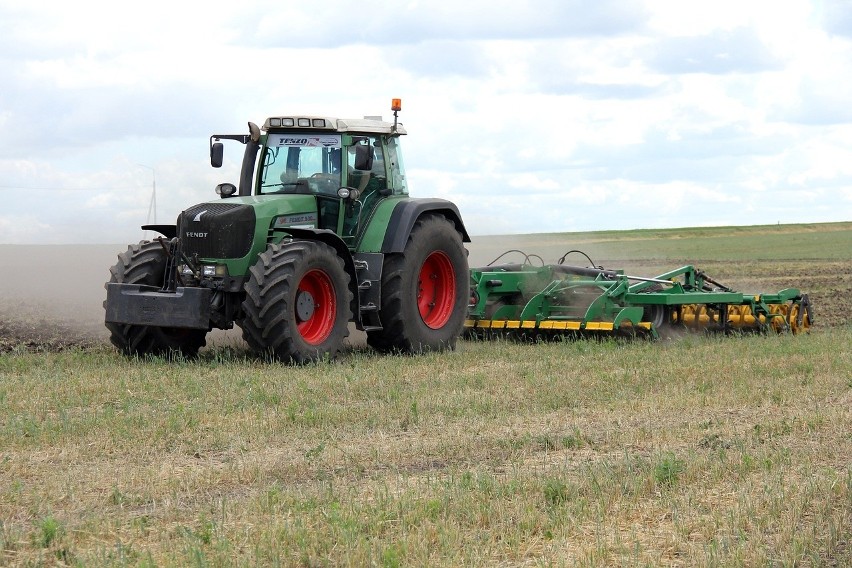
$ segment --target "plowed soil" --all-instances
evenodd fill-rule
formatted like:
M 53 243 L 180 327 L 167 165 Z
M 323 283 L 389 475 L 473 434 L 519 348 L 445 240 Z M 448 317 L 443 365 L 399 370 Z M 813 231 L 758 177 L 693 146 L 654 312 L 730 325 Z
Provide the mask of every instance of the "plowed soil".
M 4 301 L 0 309 L 0 353 L 17 350 L 36 351 L 60 351 L 73 347 L 90 347 L 104 342 L 106 338 L 100 329 L 92 328 L 73 318 L 61 319 L 56 313 L 45 309 L 43 305 L 23 304 L 14 304 Z
M 114 263 L 121 248 L 107 245 L 66 246 L 0 245 L 0 258 L 5 276 L 0 288 L 0 353 L 15 350 L 62 350 L 71 347 L 89 347 L 109 340 L 102 322 L 102 304 L 105 293 L 103 285 L 108 278 L 110 265 Z

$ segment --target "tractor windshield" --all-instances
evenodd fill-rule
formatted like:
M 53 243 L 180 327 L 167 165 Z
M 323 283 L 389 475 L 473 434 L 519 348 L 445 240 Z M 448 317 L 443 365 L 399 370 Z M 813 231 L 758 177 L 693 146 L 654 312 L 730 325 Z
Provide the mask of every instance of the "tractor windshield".
M 341 184 L 341 136 L 337 134 L 314 134 L 297 133 L 293 134 L 270 134 L 263 154 L 258 193 L 262 194 L 285 193 L 303 193 L 335 195 Z

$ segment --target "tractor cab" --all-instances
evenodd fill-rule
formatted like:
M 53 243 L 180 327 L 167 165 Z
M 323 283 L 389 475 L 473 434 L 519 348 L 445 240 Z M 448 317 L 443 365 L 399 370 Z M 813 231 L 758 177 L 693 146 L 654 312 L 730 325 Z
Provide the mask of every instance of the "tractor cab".
M 313 195 L 316 201 L 313 228 L 333 231 L 352 247 L 379 202 L 390 196 L 404 196 L 408 194 L 398 139 L 405 131 L 399 124 L 383 122 L 380 118 L 348 119 L 308 116 L 280 116 L 268 118 L 261 128 L 249 123 L 250 135 L 215 135 L 211 137 L 211 165 L 221 167 L 221 139 L 236 139 L 246 144 L 239 190 L 231 184 L 221 184 L 217 190 L 224 199 L 233 196 L 253 196 L 264 200 L 280 198 L 289 195 Z

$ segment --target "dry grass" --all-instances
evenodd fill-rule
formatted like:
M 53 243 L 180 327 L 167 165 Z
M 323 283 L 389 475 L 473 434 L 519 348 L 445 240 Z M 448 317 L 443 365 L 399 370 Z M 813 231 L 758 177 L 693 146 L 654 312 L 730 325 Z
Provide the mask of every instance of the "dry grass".
M 9 564 L 180 565 L 193 564 L 566 565 L 844 565 L 852 560 L 847 538 L 852 530 L 852 395 L 850 329 L 837 329 L 804 337 L 690 337 L 671 343 L 463 343 L 456 353 L 412 358 L 375 356 L 355 351 L 336 362 L 299 369 L 272 365 L 220 348 L 197 362 L 127 361 L 107 350 L 15 355 L 0 359 L 0 480 L 0 550 Z

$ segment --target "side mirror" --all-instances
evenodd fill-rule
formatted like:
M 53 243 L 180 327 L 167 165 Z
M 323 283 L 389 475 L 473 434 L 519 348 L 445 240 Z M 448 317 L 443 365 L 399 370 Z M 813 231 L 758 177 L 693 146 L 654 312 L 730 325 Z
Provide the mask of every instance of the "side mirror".
M 230 183 L 222 183 L 217 185 L 215 189 L 216 193 L 220 195 L 221 198 L 226 198 L 230 197 L 236 193 L 237 188 L 234 184 Z
M 223 163 L 224 148 L 222 142 L 216 142 L 211 144 L 210 150 L 210 154 L 211 166 L 215 168 L 221 167 Z
M 355 146 L 355 156 L 354 169 L 361 171 L 368 171 L 372 169 L 374 156 L 373 147 L 369 145 L 359 145 Z

